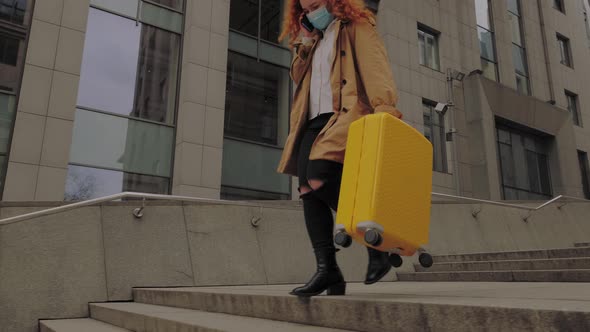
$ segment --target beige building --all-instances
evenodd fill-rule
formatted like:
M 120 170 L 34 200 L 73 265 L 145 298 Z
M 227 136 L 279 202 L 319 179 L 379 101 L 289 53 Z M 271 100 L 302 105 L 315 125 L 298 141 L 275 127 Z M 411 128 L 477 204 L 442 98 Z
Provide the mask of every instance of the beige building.
M 0 0 L 0 109 L 2 121 L 0 147 L 2 201 L 45 201 L 80 200 L 128 191 L 233 199 L 291 199 L 296 195 L 290 178 L 274 173 L 287 132 L 291 85 L 288 74 L 291 52 L 276 42 L 282 16 L 282 0 L 5 0 Z M 405 113 L 405 120 L 434 142 L 434 191 L 492 199 L 545 199 L 561 194 L 589 197 L 590 110 L 590 49 L 587 0 L 411 0 L 369 0 L 369 5 L 378 12 L 378 28 L 386 44 L 400 95 L 399 108 Z

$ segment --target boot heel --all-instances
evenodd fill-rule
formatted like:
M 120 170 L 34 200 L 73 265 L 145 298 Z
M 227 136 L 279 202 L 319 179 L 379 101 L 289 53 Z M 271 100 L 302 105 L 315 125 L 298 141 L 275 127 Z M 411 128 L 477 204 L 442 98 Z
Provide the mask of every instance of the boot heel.
M 345 295 L 346 287 L 346 283 L 344 282 L 330 286 L 327 290 L 327 295 L 330 296 L 338 296 Z

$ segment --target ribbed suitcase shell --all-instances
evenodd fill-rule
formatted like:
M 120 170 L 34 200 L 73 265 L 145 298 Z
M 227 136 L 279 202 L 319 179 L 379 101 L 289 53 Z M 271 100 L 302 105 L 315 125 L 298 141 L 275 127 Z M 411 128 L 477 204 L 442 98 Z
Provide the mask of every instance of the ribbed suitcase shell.
M 433 152 L 432 144 L 421 133 L 402 121 L 386 113 L 379 113 L 366 116 L 350 124 L 337 217 L 337 224 L 344 227 L 346 231 L 353 239 L 366 245 L 364 238 L 365 230 L 358 227 L 375 226 L 382 229 L 383 242 L 376 249 L 390 252 L 398 248 L 401 256 L 411 256 L 421 247 L 428 243 L 431 201 Z

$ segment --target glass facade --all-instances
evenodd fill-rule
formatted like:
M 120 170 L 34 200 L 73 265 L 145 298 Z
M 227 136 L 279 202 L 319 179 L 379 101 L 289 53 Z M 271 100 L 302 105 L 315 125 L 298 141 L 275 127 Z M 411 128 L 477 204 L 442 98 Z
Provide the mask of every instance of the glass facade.
M 174 10 L 182 7 L 179 1 L 161 1 L 157 2 L 172 8 L 129 0 L 124 1 L 92 0 L 88 18 L 76 111 L 65 196 L 66 200 L 88 199 L 124 191 L 137 191 L 166 194 L 169 190 L 174 145 L 176 102 L 181 42 L 182 16 Z M 130 13 L 140 17 L 128 17 Z
M 491 8 L 491 0 L 475 0 L 476 9 L 476 13 L 478 36 L 480 44 L 480 53 L 482 70 L 485 77 L 497 81 L 499 80 L 498 67 L 496 54 L 495 41 Z
M 506 200 L 544 200 L 552 197 L 551 175 L 549 167 L 548 152 L 547 143 L 545 138 L 522 132 L 514 128 L 503 126 L 498 126 L 497 131 L 498 148 L 501 172 L 501 181 L 504 198 Z
M 523 25 L 521 11 L 520 0 L 508 0 L 508 12 L 509 24 L 511 25 L 512 39 L 512 47 L 513 63 L 515 67 L 515 71 L 517 91 L 522 94 L 529 95 L 531 94 L 527 56 L 524 40 Z
M 423 27 L 419 27 L 418 31 L 418 35 L 419 55 L 420 64 L 435 70 L 440 70 L 439 51 L 438 39 L 438 35 L 431 31 Z
M 27 7 L 27 0 L 0 0 L 0 20 L 2 20 L 17 24 L 24 24 L 25 15 Z
M 428 101 L 423 101 L 423 110 L 424 132 L 425 137 L 430 140 L 433 146 L 433 170 L 439 172 L 448 172 L 446 149 L 446 137 L 444 123 L 444 117 L 439 113 L 434 110 L 436 103 Z
M 225 199 L 291 199 L 291 182 L 288 176 L 277 174 L 276 170 L 288 132 L 291 86 L 289 71 L 291 55 L 287 48 L 277 42 L 282 17 L 283 1 L 259 0 L 232 0 L 230 4 L 230 29 L 224 131 L 224 137 L 221 196 Z

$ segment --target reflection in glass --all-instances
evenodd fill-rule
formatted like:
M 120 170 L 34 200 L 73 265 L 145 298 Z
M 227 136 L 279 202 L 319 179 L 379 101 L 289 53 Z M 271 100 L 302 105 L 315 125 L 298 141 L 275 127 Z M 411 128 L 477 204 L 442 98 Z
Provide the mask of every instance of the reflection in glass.
M 89 14 L 78 95 L 78 106 L 161 122 L 173 123 L 180 38 L 178 35 L 143 24 L 137 27 L 135 21 L 114 15 L 91 7 Z
M 278 38 L 280 33 L 282 17 L 283 17 L 283 0 L 278 1 L 276 0 L 262 0 L 261 27 L 261 39 L 274 43 L 278 43 Z
M 12 131 L 13 123 L 14 119 L 15 105 L 15 97 L 11 95 L 0 93 L 0 155 L 6 155 L 9 147 L 9 143 Z
M 83 110 L 78 109 L 76 113 L 76 118 L 74 124 L 70 161 L 74 163 L 149 175 L 170 176 L 171 170 L 171 162 L 173 143 L 173 129 L 169 127 Z
M 19 39 L 13 38 L 0 34 L 0 63 L 12 66 L 16 66 L 18 58 L 18 56 L 20 41 Z
M 525 50 L 519 46 L 513 45 L 513 62 L 516 70 L 518 74 L 519 73 L 525 76 L 528 72 Z
M 166 9 L 144 2 L 141 7 L 141 16 L 140 14 L 141 21 L 159 27 L 178 33 L 182 33 L 182 14 Z
M 23 23 L 27 5 L 27 0 L 0 0 L 0 20 L 4 20 L 12 23 L 21 24 Z
M 480 44 L 481 57 L 491 61 L 495 61 L 493 33 L 489 31 L 482 28 L 478 27 L 478 33 Z
M 434 107 L 429 103 L 423 103 L 424 136 L 433 144 L 433 170 L 439 172 L 447 172 L 446 149 L 446 141 L 443 116 L 434 111 Z
M 546 156 L 547 145 L 543 138 L 533 135 L 515 131 L 514 129 L 502 128 L 498 128 L 498 142 L 504 199 L 526 200 L 546 199 L 552 197 L 551 181 L 548 157 Z M 509 134 L 510 140 L 507 139 Z
M 225 136 L 278 146 L 282 146 L 287 134 L 290 80 L 287 69 L 257 61 L 253 59 L 230 51 L 228 57 L 227 90 L 225 120 Z
M 419 46 L 420 58 L 420 64 L 431 68 L 439 71 L 439 58 L 437 36 L 421 30 L 419 30 L 418 33 Z
M 492 30 L 491 25 L 490 15 L 489 0 L 475 0 L 476 13 L 476 17 L 477 25 L 488 30 Z
M 481 57 L 481 61 L 483 74 L 486 78 L 493 80 L 498 81 L 497 71 L 497 67 L 495 63 L 486 60 L 482 58 Z
M 243 33 L 256 37 L 258 36 L 258 24 L 259 0 L 231 0 L 230 5 L 230 28 Z
M 168 7 L 181 11 L 183 10 L 183 4 L 184 0 L 149 0 L 151 1 Z
M 238 141 L 230 139 L 225 139 L 223 151 L 222 184 L 226 186 L 240 188 L 246 188 L 265 192 L 286 194 L 290 193 L 290 183 L 289 178 L 277 173 L 276 170 L 282 151 L 281 149 Z
M 127 191 L 160 194 L 168 194 L 169 180 L 165 178 L 134 174 L 79 166 L 71 165 L 68 168 L 64 200 L 69 201 L 78 201 L 91 199 L 119 193 Z
M 139 2 L 139 0 L 90 0 L 90 4 L 96 6 L 121 14 L 131 17 L 136 18 Z

